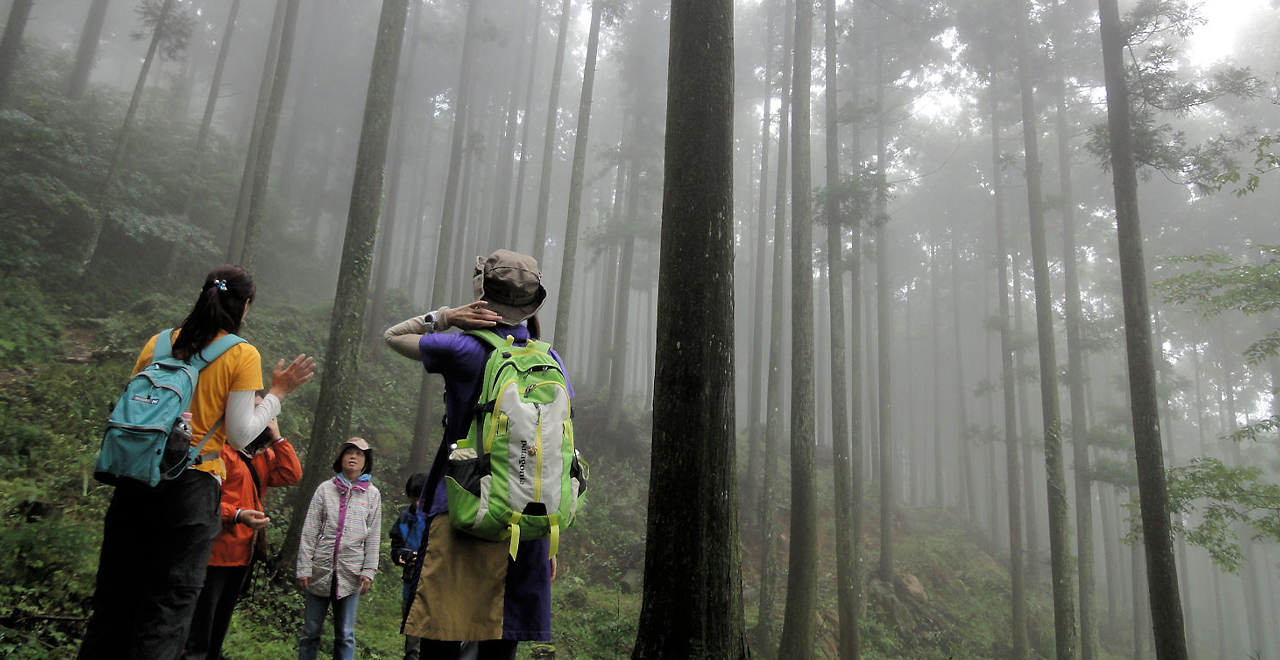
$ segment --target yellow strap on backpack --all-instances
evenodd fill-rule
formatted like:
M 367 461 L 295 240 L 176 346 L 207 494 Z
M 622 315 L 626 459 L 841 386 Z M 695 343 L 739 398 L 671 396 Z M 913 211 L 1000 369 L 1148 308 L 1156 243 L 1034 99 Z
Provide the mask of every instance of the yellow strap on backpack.
M 548 519 L 550 526 L 550 533 L 549 560 L 554 558 L 558 552 L 559 530 L 558 520 L 556 514 L 549 514 Z
M 516 559 L 517 552 L 520 539 L 520 528 L 518 524 L 521 513 L 513 511 L 509 527 L 510 531 L 510 540 L 509 553 L 512 560 Z

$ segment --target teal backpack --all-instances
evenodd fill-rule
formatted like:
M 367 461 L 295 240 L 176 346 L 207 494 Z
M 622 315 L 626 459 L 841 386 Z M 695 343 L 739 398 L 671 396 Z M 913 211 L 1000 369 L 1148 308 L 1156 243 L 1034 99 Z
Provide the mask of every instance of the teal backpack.
M 188 362 L 172 357 L 172 328 L 157 335 L 151 363 L 131 378 L 110 413 L 101 449 L 94 468 L 94 477 L 100 482 L 111 485 L 142 484 L 151 487 L 179 476 L 186 468 L 217 457 L 217 453 L 201 455 L 200 451 L 222 423 L 221 417 L 194 447 L 190 443 L 190 429 L 178 428 L 190 406 L 200 371 L 243 339 L 233 334 L 226 335 L 200 351 Z
M 574 524 L 586 486 L 588 467 L 575 450 L 568 389 L 561 366 L 550 354 L 548 343 L 529 339 L 522 347 L 487 330 L 466 332 L 491 347 L 479 396 L 467 437 L 458 441 L 451 451 L 446 478 L 449 514 L 453 527 L 483 539 L 495 541 L 509 540 L 513 560 L 520 541 L 549 536 L 551 558 L 557 553 L 560 532 Z

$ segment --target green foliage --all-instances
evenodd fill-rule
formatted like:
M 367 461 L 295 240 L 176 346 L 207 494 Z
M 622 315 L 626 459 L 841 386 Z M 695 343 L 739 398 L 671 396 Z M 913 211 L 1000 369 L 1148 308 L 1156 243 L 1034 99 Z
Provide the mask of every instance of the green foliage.
M 1198 144 L 1190 143 L 1186 133 L 1163 119 L 1164 114 L 1180 119 L 1198 108 L 1226 98 L 1251 99 L 1260 96 L 1267 85 L 1247 68 L 1227 67 L 1193 78 L 1186 77 L 1187 68 L 1183 64 L 1183 43 L 1203 21 L 1198 14 L 1198 6 L 1185 0 L 1140 0 L 1122 19 L 1128 48 L 1126 76 L 1132 107 L 1129 131 L 1135 159 L 1149 174 L 1153 171 L 1182 176 L 1205 194 L 1219 188 L 1219 173 L 1239 169 L 1234 154 L 1246 147 L 1253 137 L 1249 130 L 1239 135 L 1220 134 Z M 1105 169 L 1110 167 L 1109 127 L 1103 121 L 1090 127 L 1087 148 Z
M 1190 465 L 1172 468 L 1167 473 L 1170 510 L 1173 514 L 1174 531 L 1184 533 L 1188 542 L 1206 549 L 1217 565 L 1230 572 L 1238 572 L 1243 559 L 1237 530 L 1243 525 L 1269 540 L 1280 540 L 1280 486 L 1264 482 L 1262 469 L 1255 467 L 1230 468 L 1218 459 L 1205 458 L 1192 461 Z M 1187 523 L 1194 513 L 1198 515 L 1199 523 Z
M 0 290 L 0 307 L 7 311 L 0 317 L 0 369 L 49 363 L 62 352 L 61 326 L 55 304 L 32 282 L 23 278 L 10 278 Z
M 162 59 L 173 61 L 178 59 L 185 51 L 195 25 L 195 20 L 191 15 L 189 6 L 181 0 L 142 0 L 135 10 L 140 25 L 129 34 L 134 41 L 150 40 L 158 25 L 163 6 L 168 1 L 172 3 L 169 13 L 166 17 L 163 31 L 160 35 L 158 54 Z
M 1273 150 L 1274 145 L 1280 144 L 1280 135 L 1264 135 L 1257 138 L 1253 151 L 1255 158 L 1252 169 L 1242 172 L 1241 168 L 1237 166 L 1228 168 L 1216 177 L 1214 191 L 1219 191 L 1230 185 L 1239 185 L 1244 178 L 1243 185 L 1232 191 L 1238 198 L 1256 191 L 1260 185 L 1262 176 L 1280 167 L 1280 155 Z

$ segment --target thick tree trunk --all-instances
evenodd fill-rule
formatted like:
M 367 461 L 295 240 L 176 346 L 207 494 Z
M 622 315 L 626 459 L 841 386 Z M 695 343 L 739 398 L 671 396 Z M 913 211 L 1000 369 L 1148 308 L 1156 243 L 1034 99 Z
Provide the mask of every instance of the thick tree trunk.
M 603 0 L 593 0 L 591 19 L 580 100 L 570 183 L 568 207 L 561 272 L 561 282 L 558 294 L 554 336 L 554 342 L 562 352 L 569 345 L 570 329 L 569 317 L 575 277 L 584 179 L 593 91 L 603 5 Z
M 69 82 L 68 99 L 79 100 L 87 89 L 88 81 L 93 68 L 97 50 L 110 0 L 92 0 L 80 38 Z
M 19 56 L 21 51 L 24 34 L 34 0 L 15 0 L 11 6 L 3 34 L 0 40 L 0 108 L 8 107 L 13 76 L 16 71 Z
M 1099 0 L 1113 180 L 1115 191 L 1120 266 L 1135 448 L 1144 543 L 1156 654 L 1158 660 L 1184 660 L 1188 657 L 1183 626 L 1183 616 L 1171 537 L 1166 484 L 1158 415 L 1143 247 L 1137 198 L 1137 179 L 1130 138 L 1129 103 L 1123 58 L 1124 40 L 1116 0 Z
M 674 0 L 672 4 L 662 235 L 658 310 L 653 447 L 643 599 L 633 660 L 748 660 L 744 628 L 735 473 L 733 325 L 722 320 L 733 318 L 733 67 L 733 4 L 731 0 Z M 693 292 L 686 284 L 709 267 L 725 275 Z M 672 534 L 679 528 L 693 533 Z
M 401 49 L 407 16 L 408 0 L 383 0 L 366 100 L 330 332 L 321 373 L 321 387 L 300 492 L 309 492 L 329 475 L 328 464 L 333 451 L 346 439 L 357 392 L 361 333 L 383 187 L 383 180 Z M 296 502 L 284 546 L 286 554 L 285 565 L 293 564 L 309 499 L 301 496 Z
M 559 21 L 557 49 L 555 57 L 548 101 L 540 175 L 539 193 L 534 232 L 532 238 L 532 256 L 542 264 L 546 244 L 551 183 L 556 137 L 556 129 L 559 110 L 558 99 L 560 88 L 569 27 L 571 7 L 571 0 L 563 0 Z
M 815 426 L 813 271 L 813 225 L 811 213 L 810 129 L 810 98 L 812 67 L 813 0 L 797 0 L 791 96 L 792 109 L 791 182 L 792 197 L 791 292 L 792 357 L 790 433 L 791 483 L 790 545 L 785 615 L 778 656 L 780 660 L 800 660 L 812 657 L 815 626 L 814 612 L 817 594 L 817 501 L 814 457 L 816 448 Z
M 999 113 L 994 71 L 990 75 L 989 90 L 992 142 L 993 188 L 994 192 L 997 275 L 997 286 L 1004 423 L 1006 455 L 1011 595 L 1011 644 L 1013 660 L 1025 660 L 1028 656 L 1026 623 L 1027 617 L 1027 597 L 1025 592 L 1022 517 L 1022 503 L 1018 449 L 1018 430 L 1016 413 L 1014 359 L 1010 324 L 1009 281 L 1009 250 L 1006 242 L 1001 164 Z
M 1062 452 L 1058 384 L 1058 368 L 1054 340 L 1053 317 L 1054 313 L 1050 290 L 1050 280 L 1041 187 L 1041 178 L 1028 38 L 1026 1 L 1019 0 L 1016 13 L 1018 24 L 1018 73 L 1022 112 L 1025 159 L 1038 342 L 1042 418 L 1043 424 L 1050 553 L 1050 567 L 1053 599 L 1056 654 L 1057 660 L 1074 660 L 1078 654 L 1078 629 L 1076 623 L 1076 603 L 1071 551 L 1070 506 L 1068 501 Z

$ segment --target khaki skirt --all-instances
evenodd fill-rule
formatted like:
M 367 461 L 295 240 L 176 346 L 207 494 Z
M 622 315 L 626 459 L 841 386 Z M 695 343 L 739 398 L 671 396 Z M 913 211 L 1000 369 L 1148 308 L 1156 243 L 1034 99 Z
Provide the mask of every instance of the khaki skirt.
M 431 519 L 421 570 L 404 628 L 404 634 L 427 639 L 446 641 L 488 640 L 502 639 L 505 589 L 508 567 L 509 544 L 482 540 L 453 529 L 446 513 Z

